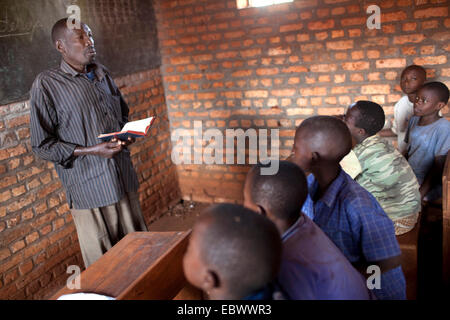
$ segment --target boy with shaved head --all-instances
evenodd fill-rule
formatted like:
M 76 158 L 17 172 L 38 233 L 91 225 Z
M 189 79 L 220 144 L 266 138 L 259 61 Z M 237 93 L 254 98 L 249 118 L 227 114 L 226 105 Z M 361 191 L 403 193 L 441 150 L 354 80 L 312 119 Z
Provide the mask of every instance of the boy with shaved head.
M 307 196 L 307 187 L 306 178 L 303 172 L 296 164 L 280 160 L 278 172 L 274 175 L 261 175 L 261 165 L 254 166 L 247 175 L 244 190 L 244 205 L 249 208 L 258 212 L 273 221 L 282 235 L 283 247 L 283 252 L 280 270 L 278 277 L 278 283 L 288 298 L 294 300 L 344 300 L 369 299 L 369 292 L 363 277 L 350 263 L 342 253 L 318 226 L 301 212 L 301 208 Z
M 254 212 L 239 205 L 229 204 L 223 204 L 209 207 L 196 222 L 193 228 L 188 247 L 183 260 L 183 267 L 186 278 L 192 285 L 202 290 L 211 300 L 271 300 L 277 296 L 277 292 L 271 284 L 278 273 L 281 255 L 281 240 L 278 230 L 270 220 Z
M 356 144 L 353 150 L 362 168 L 360 173 L 355 177 L 356 181 L 373 195 L 386 213 L 394 223 L 396 235 L 400 235 L 414 229 L 421 207 L 421 199 L 417 179 L 411 167 L 406 160 L 394 147 L 390 142 L 377 135 L 384 125 L 385 115 L 382 107 L 376 103 L 369 101 L 357 101 L 348 108 L 344 121 L 347 125 Z M 345 166 L 341 166 L 346 170 Z
M 348 260 L 365 273 L 367 267 L 371 265 L 377 265 L 381 272 L 381 287 L 372 290 L 379 299 L 406 299 L 406 285 L 400 262 L 400 256 L 401 252 L 395 234 L 393 224 L 374 197 L 343 171 L 339 164 L 343 157 L 351 150 L 352 140 L 349 130 L 344 122 L 335 117 L 327 116 L 315 116 L 303 121 L 296 131 L 291 161 L 297 164 L 307 173 L 311 173 L 308 177 L 308 196 L 302 211 L 320 227 L 341 250 Z

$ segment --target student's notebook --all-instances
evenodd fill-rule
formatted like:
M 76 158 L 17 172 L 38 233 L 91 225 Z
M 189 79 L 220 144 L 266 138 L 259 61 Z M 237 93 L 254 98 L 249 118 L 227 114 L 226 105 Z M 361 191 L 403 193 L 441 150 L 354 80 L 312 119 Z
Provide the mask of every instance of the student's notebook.
M 97 137 L 103 141 L 108 141 L 115 137 L 120 140 L 126 141 L 130 137 L 136 138 L 146 136 L 148 132 L 156 117 L 153 116 L 145 119 L 134 121 L 129 122 L 125 124 L 121 131 L 117 132 L 102 134 Z

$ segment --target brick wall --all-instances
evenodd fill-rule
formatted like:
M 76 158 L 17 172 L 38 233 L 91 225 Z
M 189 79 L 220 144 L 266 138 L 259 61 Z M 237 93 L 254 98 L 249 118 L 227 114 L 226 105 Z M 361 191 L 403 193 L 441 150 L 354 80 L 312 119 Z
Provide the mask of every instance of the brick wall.
M 382 104 L 388 117 L 388 128 L 392 119 L 394 104 L 402 95 L 399 85 L 400 73 L 405 66 L 415 63 L 427 67 L 429 79 L 441 80 L 450 86 L 450 30 L 449 1 L 441 0 L 360 1 L 344 0 L 296 0 L 292 3 L 260 8 L 236 10 L 236 1 L 196 0 L 169 0 L 157 2 L 156 6 L 163 76 L 167 105 L 172 129 L 183 128 L 192 131 L 193 120 L 202 120 L 204 128 L 268 128 L 280 129 L 280 150 L 282 159 L 291 151 L 295 127 L 305 118 L 314 115 L 342 114 L 346 106 L 357 99 L 369 99 Z M 178 165 L 180 186 L 184 198 L 211 202 L 242 201 L 242 187 L 247 167 L 236 165 Z M 369 4 L 377 4 L 381 9 L 381 30 L 369 30 L 366 26 L 367 18 L 366 9 Z M 448 107 L 444 111 L 448 115 Z
M 68 265 L 83 265 L 76 232 L 65 197 L 64 191 L 52 164 L 35 157 L 31 151 L 29 123 L 29 101 L 0 106 L 0 272 L 0 299 L 42 299 L 49 296 L 66 283 L 68 276 L 66 272 Z M 171 146 L 169 124 L 160 72 L 160 68 L 115 79 L 130 107 L 130 120 L 136 120 L 156 114 L 158 117 L 151 132 L 151 137 L 140 140 L 131 147 L 132 160 L 138 173 L 140 184 L 140 200 L 147 224 L 167 210 L 169 206 L 180 199 L 176 170 L 170 159 Z

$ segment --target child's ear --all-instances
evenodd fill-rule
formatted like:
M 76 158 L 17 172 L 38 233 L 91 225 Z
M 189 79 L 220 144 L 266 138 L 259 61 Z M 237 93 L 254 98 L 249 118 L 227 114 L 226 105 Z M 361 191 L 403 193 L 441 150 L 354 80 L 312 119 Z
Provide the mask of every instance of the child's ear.
M 211 291 L 210 290 L 219 288 L 221 284 L 220 279 L 218 275 L 215 271 L 208 269 L 205 274 L 203 281 L 203 289 L 207 292 Z
M 437 105 L 437 110 L 440 110 L 444 108 L 447 104 L 443 102 L 438 102 Z

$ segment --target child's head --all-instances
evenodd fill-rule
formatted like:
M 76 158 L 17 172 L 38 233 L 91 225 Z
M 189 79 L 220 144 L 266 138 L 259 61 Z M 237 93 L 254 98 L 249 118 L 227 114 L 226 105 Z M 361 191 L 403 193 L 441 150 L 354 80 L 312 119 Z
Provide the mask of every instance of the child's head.
M 329 166 L 338 166 L 343 157 L 349 153 L 352 147 L 352 139 L 349 130 L 343 121 L 333 116 L 315 116 L 304 120 L 296 130 L 292 155 L 290 156 L 291 161 L 295 163 L 307 173 L 319 171 L 324 167 Z
M 420 66 L 416 65 L 410 65 L 404 69 L 401 75 L 401 80 L 400 84 L 402 91 L 406 94 L 412 94 L 416 92 L 424 83 L 426 79 L 426 72 L 424 68 Z
M 281 234 L 297 220 L 299 216 L 304 202 L 307 196 L 307 184 L 305 175 L 300 167 L 291 162 L 285 161 L 279 161 L 279 169 L 277 173 L 273 175 L 261 175 L 261 165 L 256 165 L 248 172 L 244 188 L 244 206 L 255 211 L 267 216 L 270 220 L 274 222 Z
M 378 104 L 370 101 L 357 101 L 357 102 L 349 106 L 344 120 L 354 140 L 359 143 L 366 139 L 366 138 L 374 135 L 384 127 L 385 119 L 385 114 L 382 107 Z
M 425 84 L 418 90 L 414 104 L 414 115 L 422 117 L 425 116 L 429 116 L 435 114 L 437 118 L 439 111 L 447 105 L 449 98 L 449 89 L 444 83 L 440 82 L 431 82 Z
M 183 261 L 184 272 L 187 279 L 191 284 L 201 289 L 208 294 L 211 299 L 241 299 L 257 290 L 261 289 L 274 279 L 278 272 L 281 259 L 281 237 L 276 227 L 269 219 L 239 205 L 229 204 L 220 204 L 208 208 L 197 221 L 193 228 L 188 248 Z

